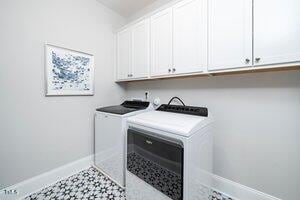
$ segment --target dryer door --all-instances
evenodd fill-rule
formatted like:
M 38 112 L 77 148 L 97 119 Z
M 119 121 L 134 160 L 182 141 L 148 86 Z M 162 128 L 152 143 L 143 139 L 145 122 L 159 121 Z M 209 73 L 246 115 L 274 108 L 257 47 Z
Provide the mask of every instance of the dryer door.
M 166 199 L 171 199 L 178 200 L 183 199 L 183 144 L 179 141 L 175 141 L 169 138 L 163 138 L 154 134 L 142 130 L 132 129 L 128 129 L 127 136 L 127 171 L 152 187 L 156 189 L 157 193 L 162 192 L 166 197 Z M 130 188 L 130 183 L 126 185 Z M 145 189 L 139 193 L 144 193 Z M 150 200 L 153 196 L 149 197 Z M 144 196 L 143 199 L 147 199 Z M 165 199 L 164 197 L 159 199 Z

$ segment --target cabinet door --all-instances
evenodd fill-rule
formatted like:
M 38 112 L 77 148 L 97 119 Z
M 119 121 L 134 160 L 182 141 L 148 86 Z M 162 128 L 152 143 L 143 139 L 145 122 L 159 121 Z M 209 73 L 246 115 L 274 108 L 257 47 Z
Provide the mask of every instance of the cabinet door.
M 216 70 L 233 68 L 246 67 L 252 66 L 252 0 L 209 0 L 209 43 L 208 48 L 209 46 L 209 70 Z
M 132 27 L 132 72 L 133 78 L 141 78 L 146 77 L 148 76 L 149 66 L 150 43 L 149 32 L 150 32 L 149 25 L 150 27 L 149 20 L 147 19 L 137 24 Z
M 300 61 L 300 0 L 256 0 L 254 3 L 254 55 L 255 65 L 275 64 Z
M 118 42 L 117 53 L 117 79 L 126 79 L 130 76 L 131 72 L 131 57 L 132 51 L 131 53 L 132 44 L 132 40 L 131 31 L 128 29 L 118 33 L 118 39 L 117 44 Z
M 173 64 L 172 73 L 187 73 L 203 71 L 203 68 L 207 66 L 207 0 L 186 0 L 176 4 L 173 8 Z
M 158 13 L 151 17 L 151 75 L 155 76 L 160 75 L 166 75 L 171 73 L 172 63 L 172 8 L 170 8 L 165 10 Z

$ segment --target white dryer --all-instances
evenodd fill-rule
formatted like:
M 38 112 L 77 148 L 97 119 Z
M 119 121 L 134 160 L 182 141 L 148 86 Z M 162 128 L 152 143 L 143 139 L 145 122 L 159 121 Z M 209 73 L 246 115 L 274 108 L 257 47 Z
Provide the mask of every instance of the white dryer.
M 127 143 L 127 148 L 126 191 L 126 198 L 129 200 L 178 200 L 182 199 L 187 200 L 197 200 L 201 199 L 200 194 L 204 192 L 202 188 L 209 188 L 210 181 L 207 175 L 212 172 L 213 164 L 213 147 L 212 118 L 208 112 L 207 108 L 200 107 L 182 106 L 165 104 L 160 106 L 157 110 L 148 112 L 133 116 L 128 118 Z
M 139 101 L 126 101 L 120 105 L 114 106 L 105 107 L 96 109 L 95 118 L 95 152 L 94 163 L 97 168 L 112 179 L 120 186 L 125 187 L 125 159 L 126 125 L 126 121 L 128 117 L 133 116 L 137 114 L 151 110 L 152 106 L 149 102 Z

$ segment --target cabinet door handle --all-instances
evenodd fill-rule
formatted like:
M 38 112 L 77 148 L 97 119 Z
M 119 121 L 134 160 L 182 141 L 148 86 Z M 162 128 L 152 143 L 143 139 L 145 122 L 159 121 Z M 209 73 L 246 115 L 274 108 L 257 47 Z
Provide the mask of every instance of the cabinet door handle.
M 248 64 L 250 63 L 250 59 L 246 58 L 248 59 L 245 59 L 245 63 Z
M 172 69 L 173 73 L 176 72 L 176 69 L 174 68 Z
M 255 62 L 257 63 L 260 62 L 261 58 L 255 58 Z

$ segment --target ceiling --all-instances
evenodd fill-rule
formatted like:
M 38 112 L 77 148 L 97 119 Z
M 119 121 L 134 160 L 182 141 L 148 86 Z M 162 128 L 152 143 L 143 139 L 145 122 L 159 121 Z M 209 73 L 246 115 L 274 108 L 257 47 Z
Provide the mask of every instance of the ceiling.
M 140 10 L 151 4 L 155 2 L 157 0 L 98 0 L 98 1 L 111 9 L 115 11 L 119 14 L 124 17 L 128 17 L 136 13 Z

